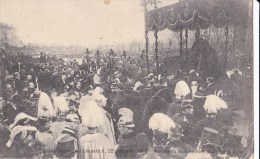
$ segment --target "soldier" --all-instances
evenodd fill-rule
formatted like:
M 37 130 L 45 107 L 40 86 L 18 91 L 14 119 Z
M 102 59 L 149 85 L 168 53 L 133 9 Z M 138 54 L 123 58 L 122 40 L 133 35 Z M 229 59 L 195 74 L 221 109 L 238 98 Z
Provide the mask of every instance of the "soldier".
M 152 115 L 156 113 L 162 113 L 166 114 L 168 110 L 168 105 L 166 100 L 160 96 L 159 95 L 157 92 L 155 95 L 150 98 L 150 100 L 148 100 L 145 106 L 142 117 L 143 129 L 150 141 L 152 141 L 152 133 L 148 128 L 148 122 Z
M 126 108 L 122 108 L 118 111 L 119 117 L 120 115 L 117 125 L 118 125 L 118 129 L 120 133 L 120 135 L 118 141 L 119 144 L 117 148 L 116 153 L 117 158 L 135 158 L 139 155 L 137 154 L 143 153 L 147 151 L 149 147 L 149 143 L 147 137 L 144 133 L 137 133 L 135 130 L 135 125 L 133 122 L 133 118 L 134 114 L 133 113 L 130 109 Z
M 166 115 L 163 113 L 154 113 L 149 120 L 149 129 L 151 129 L 152 133 L 152 146 L 148 151 L 148 152 L 144 157 L 144 159 L 155 158 L 170 158 L 170 151 L 169 153 L 168 148 L 166 145 L 168 141 L 169 135 L 169 131 L 172 131 L 169 129 L 172 129 L 176 127 L 176 125 L 171 118 Z
M 181 80 L 177 82 L 175 88 L 174 87 L 174 92 L 176 99 L 181 100 L 185 99 L 187 97 L 185 96 L 191 95 L 191 93 L 190 89 L 188 85 L 185 81 Z
M 180 157 L 184 158 L 187 154 L 194 151 L 194 148 L 188 144 L 185 143 L 181 141 L 181 137 L 184 135 L 181 132 L 181 126 L 176 123 L 175 122 L 175 127 L 171 127 L 169 132 L 168 133 L 168 142 L 166 144 L 167 148 L 170 153 L 172 158 L 180 158 Z
M 54 117 L 56 117 L 56 112 L 54 108 L 50 98 L 49 95 L 48 95 L 44 92 L 38 91 L 40 90 L 35 90 L 34 94 L 38 97 L 38 104 L 37 102 L 38 111 L 37 116 L 39 117 L 43 117 L 50 118 L 50 119 Z
M 54 82 L 54 87 L 58 95 L 65 92 L 65 91 L 67 84 L 67 77 L 64 73 L 63 75 L 59 76 L 56 78 L 55 78 L 53 82 Z
M 199 121 L 197 121 L 193 129 L 192 130 L 192 134 L 195 140 L 196 139 L 199 137 L 201 137 L 203 130 L 205 127 L 210 128 L 214 130 L 216 130 L 221 134 L 225 133 L 223 127 L 226 125 L 216 119 L 216 117 L 218 110 L 225 108 L 227 108 L 227 104 L 223 100 L 218 97 L 214 95 L 210 95 L 208 96 L 207 96 L 206 100 L 203 106 L 206 112 L 206 118 L 203 119 Z
M 180 125 L 181 127 L 181 132 L 184 136 L 181 137 L 181 141 L 185 143 L 192 144 L 190 143 L 191 135 L 191 131 L 194 125 L 193 121 L 193 114 L 194 110 L 193 108 L 194 106 L 189 103 L 185 102 L 183 102 L 181 106 L 181 112 L 179 113 L 174 114 L 172 117 L 173 121 Z
M 205 95 L 207 95 L 214 94 L 214 93 L 216 89 L 215 83 L 214 82 L 214 78 L 213 77 L 209 77 L 206 79 L 207 83 L 207 87 L 205 89 Z

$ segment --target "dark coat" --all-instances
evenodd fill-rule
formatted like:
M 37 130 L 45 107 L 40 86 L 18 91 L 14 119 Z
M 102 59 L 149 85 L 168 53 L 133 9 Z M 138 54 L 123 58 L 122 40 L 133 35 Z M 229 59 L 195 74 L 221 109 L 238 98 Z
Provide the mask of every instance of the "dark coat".
M 205 88 L 205 95 L 207 95 L 214 94 L 216 89 L 216 85 L 214 83 L 210 85 Z
M 190 142 L 191 136 L 192 138 L 191 132 L 194 126 L 194 121 L 193 116 L 188 116 L 182 113 L 178 113 L 176 114 L 172 117 L 173 121 L 180 125 L 181 127 L 181 131 L 184 136 L 182 138 L 181 136 L 181 141 L 183 141 L 183 142 L 191 144 Z
M 226 126 L 215 118 L 211 118 L 207 117 L 206 118 L 201 120 L 197 122 L 196 122 L 195 126 L 192 130 L 192 136 L 193 136 L 195 140 L 199 137 L 201 137 L 203 129 L 203 128 L 208 127 L 218 131 L 220 134 L 224 134 L 224 132 L 223 127 Z
M 158 96 L 154 96 L 149 100 L 148 101 L 145 106 L 142 117 L 143 130 L 146 134 L 150 141 L 152 141 L 152 132 L 148 127 L 149 121 L 152 115 L 156 113 L 162 113 L 166 114 L 168 110 L 168 105 L 165 99 L 164 99 L 157 95 Z
M 123 136 L 121 136 L 121 141 L 119 141 L 119 145 L 116 151 L 116 155 L 118 159 L 133 158 L 137 158 L 137 153 L 143 153 L 147 152 L 147 151 L 149 147 L 149 143 L 147 137 L 144 133 L 140 133 L 136 134 L 135 133 L 131 133 Z
M 58 94 L 63 93 L 66 85 L 66 81 L 65 84 L 61 79 L 61 77 L 57 77 L 56 79 L 55 77 L 54 83 L 54 87 Z

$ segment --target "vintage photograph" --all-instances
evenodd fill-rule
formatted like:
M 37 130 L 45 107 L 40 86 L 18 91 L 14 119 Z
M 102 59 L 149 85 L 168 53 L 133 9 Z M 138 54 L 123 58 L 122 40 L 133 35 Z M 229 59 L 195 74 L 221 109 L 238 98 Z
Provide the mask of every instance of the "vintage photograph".
M 15 158 L 50 159 L 252 159 L 256 158 L 254 148 L 255 141 L 254 112 L 254 97 L 254 58 L 259 52 L 254 52 L 253 0 L 0 0 L 0 158 L 11 159 Z

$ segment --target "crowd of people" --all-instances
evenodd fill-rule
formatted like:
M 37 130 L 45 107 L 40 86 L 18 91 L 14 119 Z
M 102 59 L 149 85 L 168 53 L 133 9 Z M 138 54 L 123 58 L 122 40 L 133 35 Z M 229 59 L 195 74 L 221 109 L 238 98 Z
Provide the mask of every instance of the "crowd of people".
M 157 73 L 155 68 L 149 70 L 142 65 L 147 62 L 142 53 L 140 57 L 133 57 L 124 52 L 119 55 L 110 50 L 108 55 L 102 55 L 98 50 L 94 55 L 87 50 L 84 55 L 82 65 L 75 60 L 64 61 L 62 58 L 46 56 L 43 52 L 38 59 L 28 55 L 10 56 L 5 55 L 3 59 L 5 70 L 4 93 L 0 105 L 1 112 L 0 147 L 0 157 L 23 158 L 82 158 L 93 159 L 138 158 L 148 159 L 153 158 L 202 158 L 248 157 L 252 154 L 247 154 L 253 139 L 252 123 L 249 127 L 250 135 L 246 138 L 234 128 L 233 111 L 240 109 L 245 110 L 247 119 L 251 120 L 253 108 L 252 99 L 253 95 L 248 91 L 242 91 L 253 89 L 251 69 L 247 67 L 242 73 L 237 69 L 228 72 L 226 77 L 219 79 L 211 77 L 202 77 L 193 69 L 186 71 L 178 69 L 170 74 Z

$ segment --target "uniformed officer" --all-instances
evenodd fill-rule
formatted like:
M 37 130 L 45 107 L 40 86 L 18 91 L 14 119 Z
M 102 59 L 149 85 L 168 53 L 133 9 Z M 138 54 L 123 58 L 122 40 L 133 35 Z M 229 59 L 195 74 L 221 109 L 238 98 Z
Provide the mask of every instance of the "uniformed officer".
M 121 108 L 118 113 L 119 113 L 120 117 L 117 123 L 120 134 L 119 138 L 118 140 L 119 144 L 117 148 L 116 153 L 117 158 L 137 158 L 138 154 L 144 153 L 148 150 L 149 144 L 148 140 L 145 134 L 143 133 L 137 133 L 135 130 L 135 125 L 133 122 L 133 118 L 134 114 L 133 113 L 130 109 L 126 108 Z
M 181 136 L 181 141 L 184 141 L 182 142 L 190 144 L 191 132 L 192 129 L 194 124 L 193 121 L 193 111 L 194 113 L 193 105 L 187 102 L 183 102 L 181 106 L 181 112 L 179 113 L 174 114 L 172 117 L 173 121 L 180 125 L 181 127 L 181 131 L 184 136 L 182 138 Z
M 215 95 L 211 95 L 207 96 L 206 100 L 203 106 L 206 112 L 206 118 L 203 119 L 197 122 L 192 130 L 192 136 L 196 139 L 201 136 L 204 128 L 210 128 L 218 131 L 218 133 L 222 134 L 224 133 L 224 129 L 225 124 L 224 124 L 217 119 L 216 118 L 216 117 L 218 110 L 222 109 L 227 108 L 227 104 L 221 99 Z

